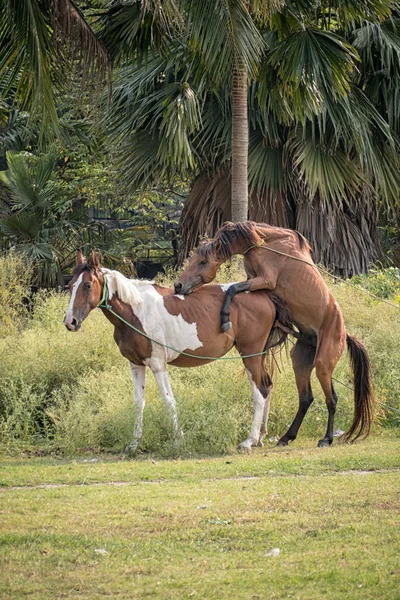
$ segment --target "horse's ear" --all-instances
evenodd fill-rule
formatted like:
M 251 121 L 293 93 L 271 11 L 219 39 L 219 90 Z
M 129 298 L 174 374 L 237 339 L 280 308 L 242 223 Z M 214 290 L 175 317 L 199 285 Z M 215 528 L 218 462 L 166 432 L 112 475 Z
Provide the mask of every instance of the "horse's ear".
M 86 261 L 86 260 L 81 249 L 80 248 L 77 254 L 76 261 L 77 266 L 81 265 L 87 262 Z
M 100 257 L 98 252 L 92 251 L 91 256 L 88 262 L 94 269 L 96 269 L 100 267 Z

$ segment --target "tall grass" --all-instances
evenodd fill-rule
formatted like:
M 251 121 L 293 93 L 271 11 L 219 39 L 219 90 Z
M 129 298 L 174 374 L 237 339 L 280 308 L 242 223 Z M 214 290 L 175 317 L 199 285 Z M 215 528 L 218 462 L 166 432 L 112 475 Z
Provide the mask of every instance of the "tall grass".
M 0 255 L 0 337 L 4 337 L 16 332 L 21 326 L 28 315 L 27 308 L 27 303 L 30 293 L 30 287 L 32 276 L 32 267 L 28 264 L 19 256 L 12 251 L 6 255 Z
M 0 321 L 0 444 L 3 449 L 16 450 L 32 445 L 46 451 L 72 453 L 82 449 L 120 451 L 131 441 L 135 414 L 129 366 L 113 341 L 113 329 L 100 311 L 93 311 L 77 334 L 66 331 L 62 322 L 68 299 L 66 295 L 53 293 L 38 296 L 30 319 L 25 315 L 18 328 L 10 329 L 7 318 Z M 177 400 L 178 413 L 185 436 L 177 446 L 174 442 L 171 422 L 163 406 L 152 375 L 148 371 L 143 436 L 139 449 L 163 456 L 193 456 L 228 452 L 247 436 L 252 417 L 252 402 L 251 393 L 242 364 L 239 360 L 219 362 L 196 369 L 169 368 L 172 386 Z M 399 369 L 400 339 L 400 316 L 398 310 L 372 300 L 344 284 L 332 284 L 332 291 L 343 309 L 348 331 L 365 342 L 371 359 L 378 401 L 400 411 L 400 373 Z M 283 354 L 275 380 L 268 437 L 273 438 L 284 433 L 296 412 L 298 400 L 290 360 Z M 327 415 L 324 398 L 317 381 L 313 378 L 315 400 L 300 431 L 300 436 L 318 439 L 325 433 Z M 336 427 L 344 430 L 350 425 L 353 409 L 352 391 L 340 383 L 335 383 L 339 398 Z M 351 387 L 348 358 L 343 356 L 334 373 L 337 379 Z M 226 280 L 240 280 L 244 276 L 238 261 L 221 270 L 220 277 Z M 381 426 L 399 426 L 398 413 L 381 407 Z M 20 289 L 15 296 L 21 298 Z

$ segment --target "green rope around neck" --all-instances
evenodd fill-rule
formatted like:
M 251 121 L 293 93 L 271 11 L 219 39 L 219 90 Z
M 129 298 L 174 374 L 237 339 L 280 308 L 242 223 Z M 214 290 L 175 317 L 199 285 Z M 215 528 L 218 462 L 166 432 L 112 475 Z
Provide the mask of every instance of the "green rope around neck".
M 326 275 L 359 291 L 373 298 L 379 302 L 387 304 L 399 310 L 400 306 L 397 305 L 383 298 L 381 298 L 365 289 L 360 286 L 353 284 L 347 280 L 333 274 L 325 268 L 320 265 L 317 265 L 299 257 L 294 256 L 280 251 L 272 248 L 261 243 L 259 243 L 251 246 L 241 253 L 244 255 L 251 250 L 255 248 L 260 248 L 274 253 L 303 263 Z
M 106 275 L 103 275 L 104 279 L 102 295 L 98 308 L 107 310 L 122 322 L 143 337 L 156 344 L 185 356 L 196 359 L 213 361 L 220 360 L 232 360 L 249 358 L 259 356 L 263 356 L 267 354 L 268 350 L 265 350 L 261 352 L 252 354 L 226 357 L 215 357 L 194 355 L 165 344 L 152 338 L 127 321 L 113 310 L 108 300 L 109 294 Z

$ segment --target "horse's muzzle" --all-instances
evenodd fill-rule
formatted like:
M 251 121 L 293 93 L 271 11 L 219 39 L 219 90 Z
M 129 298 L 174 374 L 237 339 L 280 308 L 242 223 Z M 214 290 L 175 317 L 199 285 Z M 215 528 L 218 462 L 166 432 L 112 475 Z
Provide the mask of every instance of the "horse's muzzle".
M 175 293 L 178 294 L 183 294 L 183 287 L 182 283 L 178 281 L 174 285 Z
M 199 278 L 197 282 L 193 282 L 189 284 L 187 283 L 185 284 L 178 280 L 174 285 L 175 293 L 179 295 L 187 295 L 193 292 L 197 288 L 202 286 L 204 282 L 203 282 L 201 278 Z
M 70 331 L 77 331 L 80 329 L 81 325 L 81 323 L 79 323 L 75 317 L 70 318 L 67 320 L 66 316 L 64 319 L 64 324 L 66 328 Z

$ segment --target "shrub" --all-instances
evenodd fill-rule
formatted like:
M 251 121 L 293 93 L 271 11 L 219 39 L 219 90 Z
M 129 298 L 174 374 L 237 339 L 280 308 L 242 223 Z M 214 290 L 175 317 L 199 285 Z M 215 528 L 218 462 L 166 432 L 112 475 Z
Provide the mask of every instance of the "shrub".
M 14 333 L 25 321 L 28 315 L 27 306 L 27 301 L 30 295 L 30 289 L 33 271 L 30 263 L 24 261 L 22 257 L 13 252 L 0 256 L 0 339 Z
M 25 324 L 25 328 L 0 340 L 0 444 L 7 447 L 43 443 L 45 448 L 59 448 L 62 452 L 71 453 L 83 448 L 121 451 L 131 441 L 135 414 L 129 363 L 121 356 L 113 338 L 113 328 L 99 311 L 93 311 L 78 333 L 70 333 L 63 326 L 62 321 L 68 300 L 65 294 L 47 293 L 38 295 L 32 317 Z M 228 452 L 248 436 L 253 413 L 251 392 L 241 361 L 219 361 L 196 369 L 168 368 L 177 404 L 178 414 L 185 436 L 177 445 L 173 439 L 172 426 L 151 373 L 147 374 L 146 401 L 143 437 L 140 444 L 140 450 L 164 456 L 194 456 Z M 398 425 L 400 377 L 398 362 L 400 346 L 400 320 L 398 310 L 371 299 L 344 284 L 332 284 L 333 293 L 343 309 L 347 331 L 364 341 L 371 359 L 378 401 L 395 409 L 389 412 L 381 405 L 381 423 L 386 426 Z M 269 439 L 282 435 L 290 424 L 297 410 L 298 398 L 290 360 L 283 354 L 275 380 L 270 416 Z M 339 400 L 335 424 L 338 429 L 346 430 L 351 422 L 353 410 L 352 385 L 348 357 L 344 354 L 333 375 L 349 388 L 335 382 Z M 315 398 L 300 431 L 302 437 L 312 437 L 315 441 L 324 435 L 327 421 L 325 400 L 318 382 L 313 375 L 312 382 Z M 225 280 L 240 280 L 244 277 L 238 260 L 223 268 L 220 274 Z
M 358 285 L 375 295 L 381 298 L 391 298 L 400 305 L 400 268 L 395 267 L 391 267 L 384 269 L 378 269 L 377 267 L 373 267 L 368 274 L 364 274 L 355 276 L 350 280 L 353 284 Z

